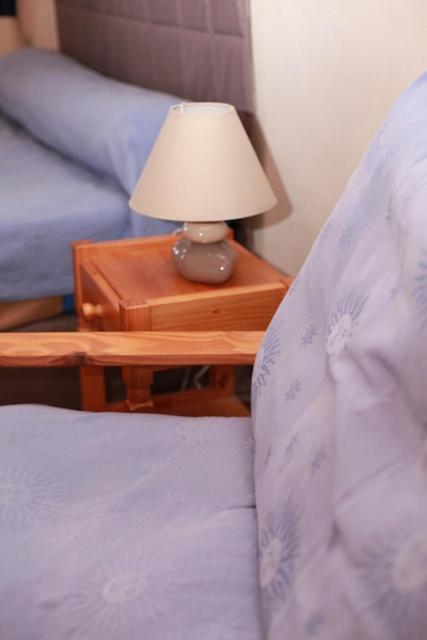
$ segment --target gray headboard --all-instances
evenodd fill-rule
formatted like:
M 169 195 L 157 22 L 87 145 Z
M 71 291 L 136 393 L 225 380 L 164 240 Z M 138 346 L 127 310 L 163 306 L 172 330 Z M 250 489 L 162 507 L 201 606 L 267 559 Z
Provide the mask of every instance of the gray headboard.
M 189 100 L 229 102 L 242 112 L 253 113 L 253 91 L 248 0 L 56 0 L 61 50 L 88 66 L 116 79 L 148 88 L 175 94 Z

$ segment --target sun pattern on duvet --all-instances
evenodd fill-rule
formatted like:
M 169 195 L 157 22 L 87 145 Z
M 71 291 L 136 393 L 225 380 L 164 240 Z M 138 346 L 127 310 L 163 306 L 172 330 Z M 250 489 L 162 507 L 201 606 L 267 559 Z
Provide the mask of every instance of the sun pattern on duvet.
M 256 359 L 252 377 L 252 386 L 255 394 L 259 394 L 266 385 L 280 354 L 281 341 L 280 338 L 280 324 L 276 316 L 266 334 L 263 343 L 260 348 Z
M 180 560 L 159 549 L 145 547 L 133 556 L 127 554 L 104 560 L 87 569 L 77 580 L 70 594 L 65 598 L 63 607 L 59 614 L 60 623 L 66 637 L 71 639 L 94 638 L 108 638 L 112 640 L 140 640 L 162 618 L 166 616 L 179 591 Z
M 334 312 L 331 316 L 329 322 L 326 350 L 329 356 L 338 355 L 345 347 L 352 335 L 353 329 L 362 311 L 367 299 L 367 295 L 357 294 L 353 294 L 341 299 L 338 303 Z
M 265 526 L 261 528 L 259 541 L 260 559 L 260 581 L 263 600 L 268 608 L 276 609 L 287 597 L 295 578 L 296 570 L 296 563 L 300 554 L 300 525 L 301 513 L 292 500 L 288 499 L 284 505 L 268 515 Z
M 61 507 L 63 495 L 60 482 L 44 472 L 25 466 L 18 466 L 6 468 L 0 468 L 0 524 L 14 529 L 18 529 L 35 525 L 57 512 Z
M 301 339 L 301 346 L 305 349 L 313 344 L 317 335 L 317 329 L 313 322 L 306 329 Z
M 223 437 L 223 433 L 221 431 L 200 425 L 196 426 L 192 426 L 186 425 L 172 430 L 168 442 L 172 448 L 188 448 L 192 449 L 205 448 L 209 449 L 217 443 L 220 442 Z
M 390 640 L 424 640 L 427 627 L 427 529 L 419 531 L 413 531 L 406 535 L 395 533 L 377 540 L 370 546 L 364 549 L 359 562 L 359 568 L 366 600 L 372 612 L 380 618 L 388 630 Z

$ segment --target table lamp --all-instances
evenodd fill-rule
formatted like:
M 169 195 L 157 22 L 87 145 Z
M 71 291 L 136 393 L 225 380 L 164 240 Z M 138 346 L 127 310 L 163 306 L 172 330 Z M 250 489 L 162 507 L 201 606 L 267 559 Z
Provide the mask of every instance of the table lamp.
M 228 104 L 214 103 L 189 103 L 172 106 L 130 200 L 130 207 L 138 213 L 152 217 L 184 222 L 183 233 L 172 248 L 173 261 L 180 274 L 190 280 L 214 284 L 224 283 L 232 274 L 236 256 L 226 239 L 228 228 L 224 221 L 233 220 L 258 214 L 272 208 L 277 201 L 270 185 L 234 107 Z

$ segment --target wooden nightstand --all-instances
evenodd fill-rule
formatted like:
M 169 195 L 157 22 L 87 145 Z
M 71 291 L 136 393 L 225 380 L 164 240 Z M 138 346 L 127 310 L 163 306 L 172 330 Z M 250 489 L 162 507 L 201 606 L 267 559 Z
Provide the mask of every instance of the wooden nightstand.
M 74 244 L 75 293 L 80 331 L 140 331 L 265 330 L 292 281 L 234 241 L 230 240 L 238 255 L 236 271 L 227 283 L 215 286 L 190 282 L 176 273 L 170 258 L 170 250 L 177 236 L 161 236 L 99 243 L 79 242 Z M 119 407 L 112 407 L 106 403 L 105 384 L 102 369 L 89 367 L 81 369 L 82 408 L 91 412 L 115 409 L 133 411 L 152 411 L 185 415 L 248 415 L 247 408 L 234 396 L 234 369 L 230 366 L 212 367 L 209 388 L 202 391 L 186 391 L 152 397 L 150 388 L 153 378 L 153 370 L 140 367 L 126 368 L 123 373 L 127 394 L 126 402 Z

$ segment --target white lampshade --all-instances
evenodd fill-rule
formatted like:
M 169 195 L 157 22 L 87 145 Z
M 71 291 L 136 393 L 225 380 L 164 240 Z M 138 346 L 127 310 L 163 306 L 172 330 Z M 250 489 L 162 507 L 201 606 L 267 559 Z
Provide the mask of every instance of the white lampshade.
M 130 206 L 134 211 L 151 217 L 188 222 L 211 222 L 235 219 L 251 216 L 271 209 L 276 203 L 276 198 L 235 109 L 231 105 L 216 103 L 189 103 L 172 107 L 149 157 L 130 201 Z

